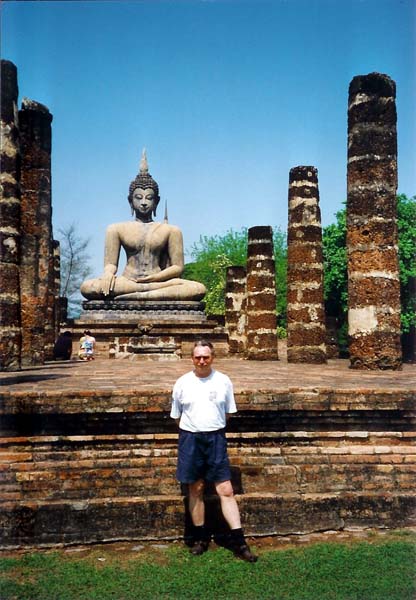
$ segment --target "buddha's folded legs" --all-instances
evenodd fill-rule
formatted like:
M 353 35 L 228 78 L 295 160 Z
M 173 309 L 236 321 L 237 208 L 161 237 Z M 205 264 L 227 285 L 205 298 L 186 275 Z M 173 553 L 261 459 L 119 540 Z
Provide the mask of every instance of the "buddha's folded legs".
M 122 276 L 115 278 L 114 289 L 109 296 L 104 296 L 102 289 L 102 282 L 100 278 L 88 280 L 83 283 L 81 287 L 81 292 L 85 298 L 92 300 L 104 299 L 121 300 L 138 300 L 142 299 L 157 300 L 198 300 L 202 299 L 206 292 L 205 286 L 201 283 L 177 278 L 166 281 L 146 283 L 139 283 L 129 280 Z

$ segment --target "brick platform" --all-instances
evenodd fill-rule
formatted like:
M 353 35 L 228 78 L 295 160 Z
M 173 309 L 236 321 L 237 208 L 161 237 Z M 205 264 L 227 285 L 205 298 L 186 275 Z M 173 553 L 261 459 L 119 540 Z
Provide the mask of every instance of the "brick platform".
M 190 359 L 173 362 L 112 361 L 98 357 L 94 362 L 57 363 L 13 373 L 2 373 L 0 463 L 2 474 L 1 547 L 40 546 L 108 541 L 183 537 L 186 528 L 185 499 L 175 478 L 176 434 L 174 422 L 169 418 L 170 392 L 176 378 L 191 368 Z M 228 437 L 234 484 L 247 533 L 254 535 L 304 533 L 355 526 L 394 527 L 415 524 L 415 501 L 414 496 L 416 461 L 414 412 L 416 393 L 416 367 L 407 365 L 399 372 L 357 372 L 349 369 L 347 360 L 329 361 L 328 366 L 288 364 L 283 360 L 255 362 L 228 358 L 216 360 L 217 368 L 229 374 L 234 382 L 239 413 L 230 420 Z M 208 493 L 209 519 L 218 533 L 225 529 L 218 514 L 217 497 Z

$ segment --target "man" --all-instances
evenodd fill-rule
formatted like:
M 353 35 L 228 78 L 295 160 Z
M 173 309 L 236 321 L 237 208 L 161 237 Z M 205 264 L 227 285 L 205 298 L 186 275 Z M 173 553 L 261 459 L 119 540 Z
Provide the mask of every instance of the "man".
M 213 345 L 204 339 L 195 343 L 192 354 L 193 370 L 179 378 L 173 387 L 171 416 L 179 423 L 179 435 L 177 477 L 180 482 L 189 485 L 189 508 L 193 526 L 193 536 L 194 542 L 190 552 L 194 555 L 202 555 L 208 548 L 210 536 L 205 527 L 205 508 L 203 496 L 205 481 L 214 482 L 216 491 L 219 497 L 223 515 L 231 530 L 231 544 L 234 554 L 238 557 L 249 562 L 257 562 L 257 557 L 252 554 L 245 540 L 241 524 L 238 505 L 233 493 L 225 432 L 227 416 L 237 411 L 235 403 L 232 384 L 228 376 L 213 369 L 214 352 Z

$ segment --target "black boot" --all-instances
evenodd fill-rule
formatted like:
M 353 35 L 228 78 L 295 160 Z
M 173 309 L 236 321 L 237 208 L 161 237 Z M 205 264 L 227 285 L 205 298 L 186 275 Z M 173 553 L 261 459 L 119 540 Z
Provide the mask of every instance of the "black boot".
M 239 529 L 231 529 L 231 548 L 233 552 L 236 557 L 251 563 L 257 563 L 258 557 L 252 553 L 248 545 L 245 540 L 243 531 L 240 527 Z
M 193 543 L 190 550 L 190 553 L 195 556 L 201 555 L 207 551 L 209 544 L 210 540 L 210 536 L 204 525 L 200 526 L 193 526 L 193 530 L 192 535 L 193 539 Z

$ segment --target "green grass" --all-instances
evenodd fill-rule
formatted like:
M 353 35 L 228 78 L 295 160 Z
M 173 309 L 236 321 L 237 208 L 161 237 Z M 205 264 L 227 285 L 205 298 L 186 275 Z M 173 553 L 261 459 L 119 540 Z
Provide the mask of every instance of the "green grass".
M 36 552 L 11 558 L 0 558 L 0 600 L 137 600 L 176 599 L 309 600 L 413 600 L 416 594 L 415 575 L 415 545 L 406 535 L 397 537 L 372 542 L 336 543 L 322 543 L 282 550 L 261 551 L 258 563 L 251 565 L 237 560 L 223 548 L 212 549 L 201 557 L 191 557 L 186 548 L 173 544 L 164 549 L 146 549 L 134 555 L 122 556 L 122 551 L 111 555 L 92 553 L 83 559 L 61 552 Z M 98 556 L 106 556 L 105 561 L 99 562 Z

